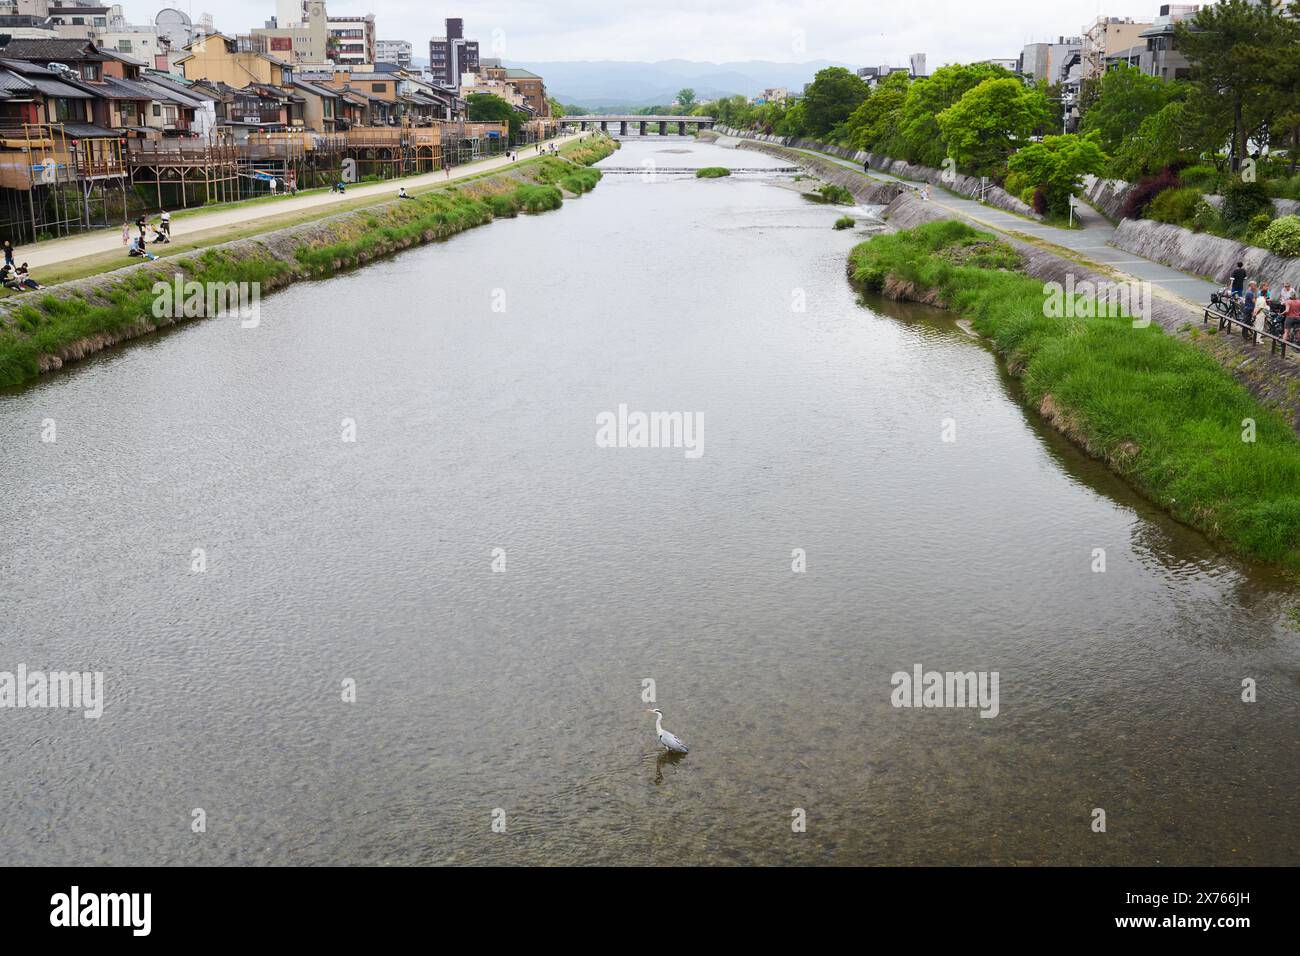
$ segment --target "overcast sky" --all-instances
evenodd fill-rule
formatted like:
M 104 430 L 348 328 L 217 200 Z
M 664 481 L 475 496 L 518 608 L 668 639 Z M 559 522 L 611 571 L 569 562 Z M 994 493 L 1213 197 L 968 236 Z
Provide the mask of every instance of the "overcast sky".
M 790 62 L 824 59 L 845 61 L 857 65 L 906 65 L 908 53 L 927 52 L 930 69 L 943 63 L 1016 56 L 1024 43 L 1079 33 L 1082 26 L 1100 14 L 1150 19 L 1159 11 L 1156 0 L 1121 0 L 1104 6 L 1096 0 L 913 0 L 885 3 L 875 0 L 662 0 L 635 4 L 609 0 L 502 0 L 444 5 L 423 0 L 329 0 L 328 11 L 342 16 L 374 12 L 380 39 L 409 39 L 416 44 L 416 55 L 426 57 L 429 37 L 443 34 L 443 17 L 461 16 L 468 36 L 479 40 L 486 54 L 522 61 L 593 59 L 642 60 L 685 59 L 718 62 L 755 59 Z M 179 8 L 194 15 L 213 12 L 217 27 L 227 33 L 246 31 L 274 15 L 274 0 L 174 0 Z M 163 5 L 125 0 L 126 14 L 133 23 L 151 19 Z

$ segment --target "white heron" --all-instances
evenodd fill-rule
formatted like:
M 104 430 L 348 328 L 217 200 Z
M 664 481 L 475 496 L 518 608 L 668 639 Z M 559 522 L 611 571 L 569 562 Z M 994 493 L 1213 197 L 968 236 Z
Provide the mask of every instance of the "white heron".
M 656 714 L 656 731 L 659 742 L 669 751 L 685 754 L 689 752 L 687 745 L 670 731 L 664 729 L 662 725 L 662 710 L 654 709 L 646 712 Z

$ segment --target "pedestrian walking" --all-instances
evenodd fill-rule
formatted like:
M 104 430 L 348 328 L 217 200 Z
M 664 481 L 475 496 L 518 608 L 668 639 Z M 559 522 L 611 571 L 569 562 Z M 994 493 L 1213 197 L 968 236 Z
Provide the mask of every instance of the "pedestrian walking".
M 160 217 L 160 233 L 166 237 L 166 241 L 170 242 L 171 217 L 169 211 L 163 210 Z
M 147 219 L 145 215 L 141 213 L 136 222 L 137 229 L 138 227 L 140 239 L 143 241 L 146 233 Z

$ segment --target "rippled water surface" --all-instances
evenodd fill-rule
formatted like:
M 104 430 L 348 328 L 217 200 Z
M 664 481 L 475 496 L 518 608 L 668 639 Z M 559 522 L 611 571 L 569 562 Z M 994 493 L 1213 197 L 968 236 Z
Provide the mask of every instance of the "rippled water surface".
M 1300 636 L 1288 623 L 1297 595 L 1289 577 L 1238 563 L 1153 509 L 1027 414 L 994 356 L 941 313 L 856 300 L 845 279 L 845 254 L 862 235 L 830 229 L 840 210 L 806 202 L 784 177 L 711 180 L 621 175 L 555 213 L 500 222 L 329 281 L 298 286 L 264 300 L 260 328 L 214 319 L 133 344 L 0 398 L 0 666 L 104 671 L 108 705 L 100 721 L 56 711 L 0 710 L 0 858 L 12 863 L 1294 863 L 1300 846 Z M 913 669 L 998 671 L 1001 711 L 894 709 L 890 676 Z M 705 452 L 596 447 L 596 415 L 618 408 L 701 413 Z M 655 139 L 628 143 L 608 164 L 778 166 L 761 153 Z M 684 760 L 660 757 L 641 688 L 652 677 L 666 725 L 692 746 Z M 206 550 L 207 573 L 190 573 L 193 548 Z M 1244 678 L 1258 682 L 1258 703 L 1241 702 Z M 207 812 L 207 833 L 190 832 L 194 808 Z M 792 550 L 805 549 L 807 573 L 791 573 Z M 1094 807 L 1106 810 L 1107 833 L 1091 831 Z M 39 441 L 44 420 L 57 422 L 57 443 Z M 807 811 L 807 833 L 792 833 L 793 810 Z M 343 419 L 356 421 L 356 443 L 340 441 Z M 344 680 L 356 681 L 356 703 L 341 701 Z

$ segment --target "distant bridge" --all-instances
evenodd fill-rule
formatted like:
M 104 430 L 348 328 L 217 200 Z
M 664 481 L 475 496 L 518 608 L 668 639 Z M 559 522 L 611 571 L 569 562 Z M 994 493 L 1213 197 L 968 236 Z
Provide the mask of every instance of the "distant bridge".
M 579 126 L 581 130 L 585 131 L 598 125 L 602 132 L 608 132 L 611 124 L 618 123 L 620 135 L 627 135 L 629 125 L 638 126 L 640 135 L 647 135 L 647 126 L 657 125 L 659 135 L 667 135 L 669 124 L 676 124 L 679 135 L 685 135 L 687 126 L 692 124 L 698 128 L 712 128 L 715 122 L 714 118 L 710 116 L 680 115 L 631 115 L 587 115 L 562 117 L 560 123 L 567 126 Z

